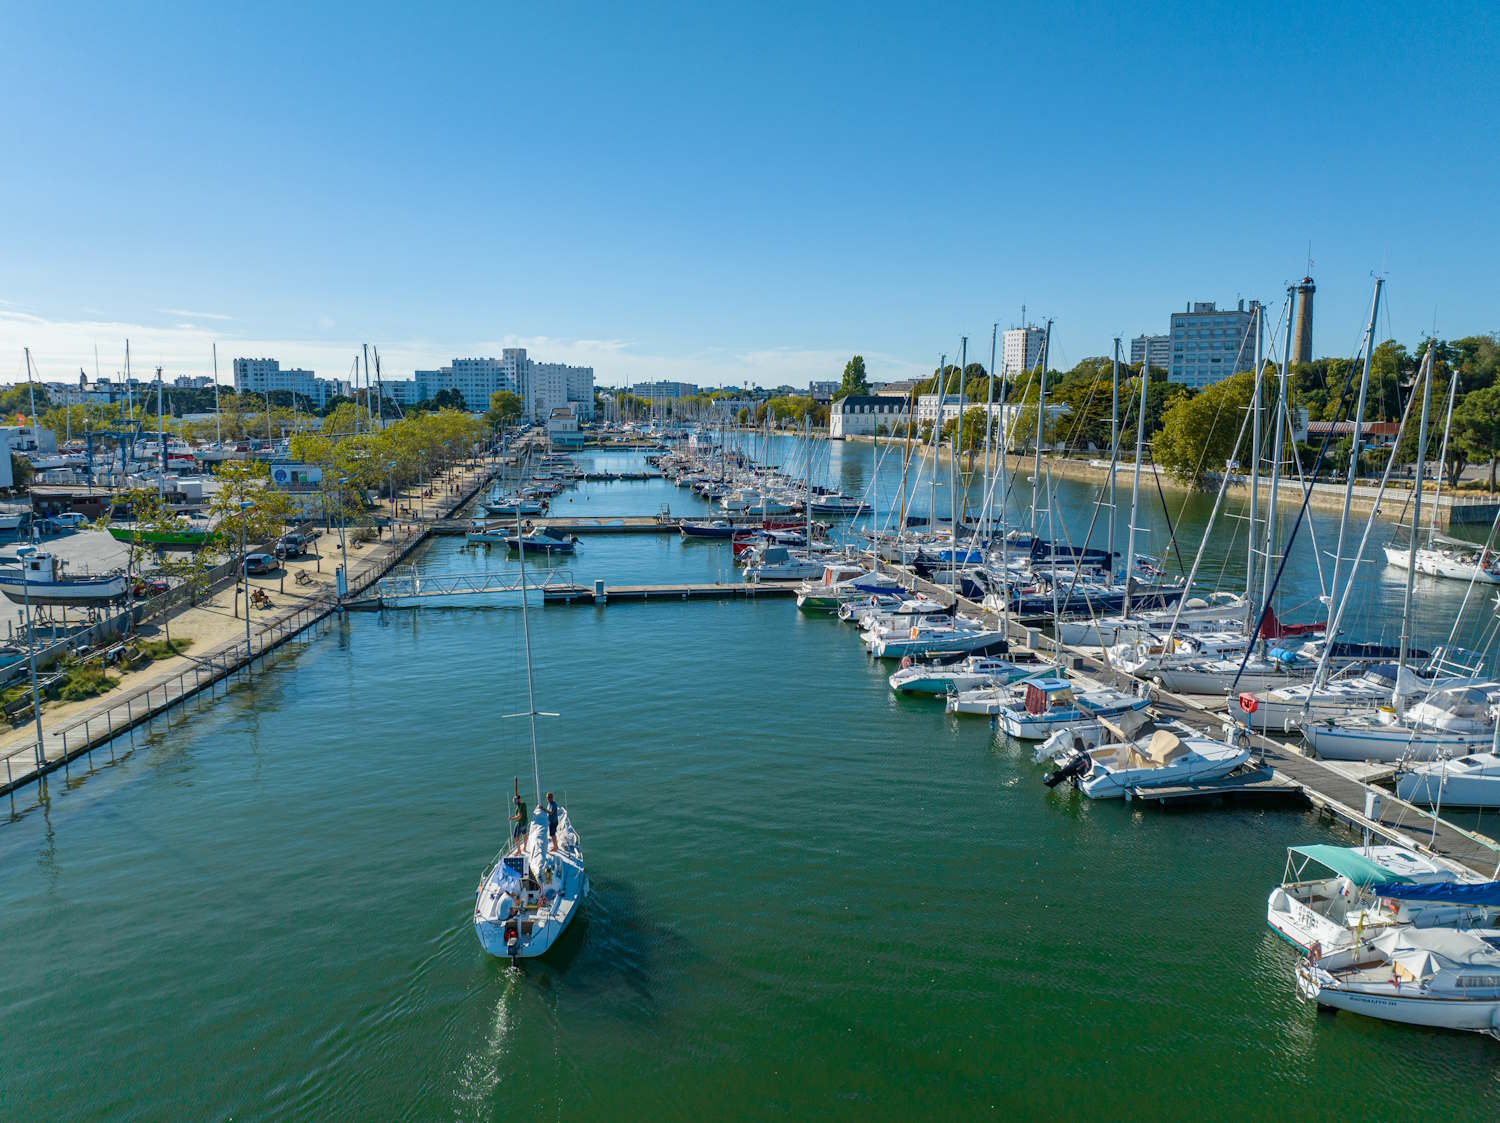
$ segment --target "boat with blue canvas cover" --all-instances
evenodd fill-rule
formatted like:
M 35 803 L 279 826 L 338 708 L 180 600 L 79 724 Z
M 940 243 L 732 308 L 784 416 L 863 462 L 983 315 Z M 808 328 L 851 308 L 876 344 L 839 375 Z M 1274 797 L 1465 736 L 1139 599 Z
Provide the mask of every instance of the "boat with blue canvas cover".
M 996 709 L 997 727 L 1010 737 L 1025 740 L 1043 740 L 1058 730 L 1073 724 L 1107 718 L 1145 709 L 1149 700 L 1145 694 L 1130 694 L 1104 687 L 1076 692 L 1073 685 L 1060 676 L 1029 678 L 1013 688 L 1009 701 Z

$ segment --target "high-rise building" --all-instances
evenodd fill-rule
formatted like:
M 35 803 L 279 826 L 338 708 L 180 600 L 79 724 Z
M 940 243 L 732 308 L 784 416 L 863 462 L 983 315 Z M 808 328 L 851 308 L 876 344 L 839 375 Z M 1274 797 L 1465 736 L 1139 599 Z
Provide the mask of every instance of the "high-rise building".
M 649 400 L 654 403 L 659 403 L 697 395 L 700 389 L 697 385 L 673 381 L 659 380 L 654 382 L 633 384 L 630 392 L 637 397 Z
M 1032 370 L 1040 362 L 1046 337 L 1045 328 L 1028 325 L 1020 328 L 1009 329 L 1003 332 L 1001 370 L 1002 377 L 1009 377 Z
M 1240 300 L 1236 309 L 1217 309 L 1215 302 L 1190 302 L 1184 311 L 1171 314 L 1171 352 L 1168 376 L 1170 381 L 1193 387 L 1201 387 L 1215 383 L 1232 374 L 1253 369 L 1255 346 L 1253 328 L 1258 302 Z
M 1305 276 L 1295 289 L 1296 301 L 1292 352 L 1290 361 L 1294 364 L 1312 362 L 1313 301 L 1315 286 L 1312 276 Z
M 545 420 L 554 408 L 569 406 L 580 421 L 593 419 L 593 368 L 553 363 L 543 363 L 529 358 L 524 348 L 505 348 L 499 358 L 455 358 L 449 365 L 433 370 L 417 370 L 410 390 L 405 388 L 392 395 L 405 404 L 402 395 L 415 395 L 415 401 L 431 400 L 440 391 L 455 390 L 463 397 L 466 408 L 473 413 L 487 410 L 491 394 L 506 389 L 522 398 L 525 415 L 534 420 Z M 397 384 L 387 384 L 388 391 Z
M 1144 360 L 1149 361 L 1149 366 L 1166 371 L 1170 370 L 1171 346 L 1171 336 L 1167 334 L 1157 335 L 1143 335 L 1131 339 L 1129 358 L 1131 365 L 1138 365 Z

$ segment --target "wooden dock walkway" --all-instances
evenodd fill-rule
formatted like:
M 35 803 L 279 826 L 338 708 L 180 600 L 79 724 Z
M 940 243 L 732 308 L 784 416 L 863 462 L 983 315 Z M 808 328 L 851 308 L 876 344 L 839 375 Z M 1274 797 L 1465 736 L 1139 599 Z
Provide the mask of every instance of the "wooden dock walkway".
M 1462 827 L 1398 798 L 1393 792 L 1375 785 L 1371 779 L 1385 774 L 1385 769 L 1354 767 L 1316 759 L 1297 744 L 1258 734 L 1250 735 L 1258 760 L 1271 768 L 1277 780 L 1300 787 L 1309 802 L 1323 814 L 1361 832 L 1365 830 L 1397 844 L 1466 866 L 1486 878 L 1495 877 L 1500 866 L 1500 842 Z M 1035 643 L 1033 650 L 1046 654 L 1106 684 L 1129 690 L 1139 686 L 1139 681 L 1109 666 L 1092 651 L 1060 643 L 1012 620 L 1009 635 L 1020 644 Z M 1153 688 L 1151 710 L 1163 717 L 1177 719 L 1212 736 L 1220 735 L 1226 719 L 1223 699 L 1179 695 Z M 922 579 L 907 567 L 881 561 L 878 568 L 903 580 L 911 588 L 949 605 L 956 603 L 966 613 L 999 625 L 999 615 L 947 588 Z
M 613 601 L 681 600 L 686 599 L 730 599 L 751 600 L 766 597 L 785 597 L 795 595 L 800 581 L 729 582 L 629 585 L 603 585 L 602 590 L 582 585 L 543 587 L 545 603 L 594 603 L 607 604 Z

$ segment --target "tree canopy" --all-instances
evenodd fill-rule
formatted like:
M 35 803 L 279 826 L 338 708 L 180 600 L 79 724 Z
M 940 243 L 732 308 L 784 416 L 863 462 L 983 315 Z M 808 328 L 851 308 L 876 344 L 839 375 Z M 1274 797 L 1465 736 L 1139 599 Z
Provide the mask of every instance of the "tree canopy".
M 869 393 L 870 387 L 863 356 L 856 354 L 849 360 L 844 369 L 838 396 L 861 395 Z

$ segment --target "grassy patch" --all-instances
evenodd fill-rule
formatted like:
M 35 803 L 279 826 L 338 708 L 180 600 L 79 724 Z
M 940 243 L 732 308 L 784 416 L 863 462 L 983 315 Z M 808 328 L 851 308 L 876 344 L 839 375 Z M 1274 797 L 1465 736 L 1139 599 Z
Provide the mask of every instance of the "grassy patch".
M 192 644 L 192 639 L 174 639 L 169 643 L 165 640 L 153 641 L 142 644 L 140 648 L 141 653 L 152 661 L 165 658 L 185 652 Z
M 59 684 L 57 697 L 63 701 L 75 701 L 87 699 L 105 693 L 117 685 L 119 680 L 108 675 L 99 667 L 92 665 L 79 665 L 69 669 L 63 681 Z

